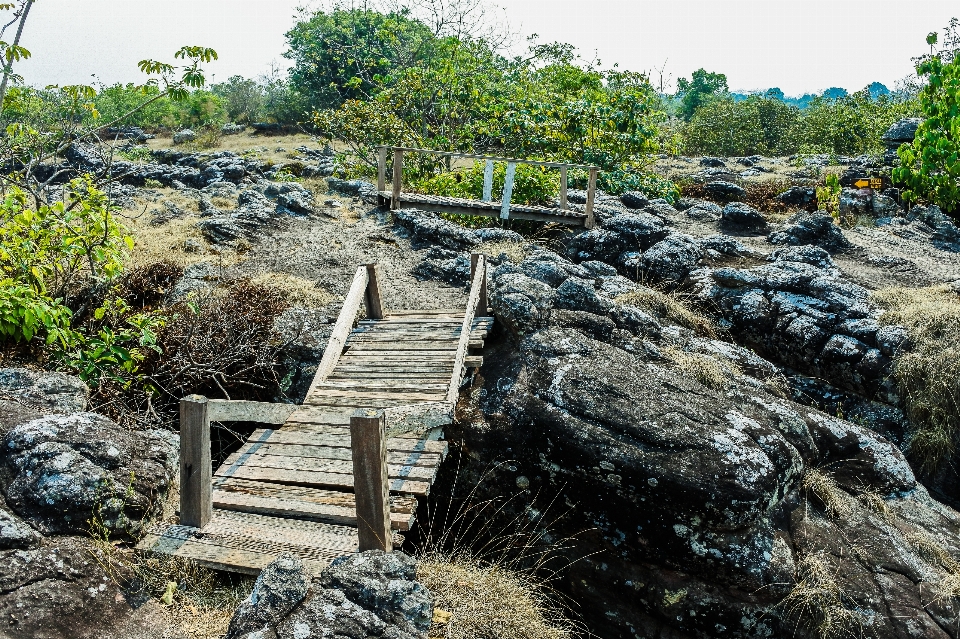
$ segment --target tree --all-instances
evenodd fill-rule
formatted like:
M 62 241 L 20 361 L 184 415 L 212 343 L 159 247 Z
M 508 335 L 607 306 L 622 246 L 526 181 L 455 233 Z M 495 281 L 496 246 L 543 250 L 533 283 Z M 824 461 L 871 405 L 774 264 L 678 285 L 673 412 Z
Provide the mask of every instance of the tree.
M 211 92 L 220 98 L 230 120 L 237 123 L 247 123 L 259 120 L 264 106 L 264 94 L 262 85 L 254 80 L 237 75 L 231 77 L 225 82 L 212 85 Z
M 894 170 L 894 179 L 903 185 L 902 196 L 910 200 L 926 199 L 940 206 L 945 212 L 956 216 L 960 207 L 960 56 L 951 56 L 948 62 L 938 52 L 919 59 L 916 69 L 918 75 L 926 78 L 926 83 L 919 93 L 919 102 L 924 120 L 918 128 L 913 143 L 902 145 L 898 151 L 902 165 Z M 938 37 L 935 33 L 928 36 L 928 44 L 935 45 Z
M 681 105 L 680 114 L 683 119 L 690 120 L 699 107 L 718 96 L 728 92 L 727 78 L 724 74 L 707 72 L 702 68 L 694 72 L 690 80 L 681 77 L 678 81 L 678 94 L 681 99 Z
M 0 9 L 16 9 L 12 20 L 0 30 L 0 38 L 9 25 L 19 22 L 13 45 L 8 45 L 0 40 L 0 50 L 5 60 L 2 82 L 0 80 L 0 105 L 3 105 L 9 81 L 12 76 L 12 62 L 30 57 L 30 52 L 19 45 L 26 20 L 35 0 L 24 0 L 19 7 L 14 3 L 0 3 Z

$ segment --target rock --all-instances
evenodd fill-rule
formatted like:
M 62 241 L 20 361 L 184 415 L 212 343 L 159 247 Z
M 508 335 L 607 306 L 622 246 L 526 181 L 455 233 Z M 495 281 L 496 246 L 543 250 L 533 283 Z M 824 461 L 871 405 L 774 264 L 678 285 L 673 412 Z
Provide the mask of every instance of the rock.
M 695 267 L 704 254 L 704 250 L 696 239 L 688 235 L 676 233 L 659 242 L 644 252 L 642 258 L 642 263 L 645 276 L 655 283 L 660 282 L 666 282 L 669 287 L 673 288 L 680 285 Z
M 770 234 L 767 239 L 771 244 L 796 246 L 803 245 L 815 245 L 832 252 L 849 248 L 851 244 L 829 214 L 819 212 L 815 213 L 800 213 L 792 216 L 782 228 Z
M 393 222 L 407 231 L 418 246 L 426 246 L 434 244 L 457 251 L 472 247 L 480 243 L 476 234 L 454 223 L 443 219 L 431 212 L 420 211 L 413 209 L 393 210 Z
M 142 128 L 129 125 L 124 126 L 109 127 L 101 131 L 101 135 L 107 138 L 111 138 L 115 140 L 120 139 L 124 139 L 129 140 L 138 144 L 142 144 L 151 139 L 155 139 L 154 135 L 145 133 Z
M 173 144 L 177 145 L 196 140 L 196 134 L 193 130 L 189 129 L 185 129 L 178 132 L 174 133 L 173 138 Z
M 471 264 L 471 259 L 468 253 L 457 253 L 437 246 L 430 248 L 424 260 L 413 269 L 413 274 L 417 277 L 424 280 L 431 279 L 446 282 L 455 286 L 465 286 L 469 284 Z
M 746 191 L 741 187 L 728 181 L 719 180 L 706 183 L 703 188 L 710 195 L 719 199 L 728 200 L 739 199 L 746 196 Z
M 555 308 L 579 311 L 600 315 L 604 315 L 613 307 L 613 303 L 605 297 L 598 295 L 591 281 L 575 277 L 569 277 L 556 289 Z
M 567 243 L 567 255 L 575 261 L 597 260 L 611 264 L 617 263 L 620 255 L 626 251 L 640 251 L 645 250 L 666 237 L 670 233 L 661 220 L 644 212 L 623 213 L 608 219 L 601 227 L 580 234 Z
M 726 205 L 723 209 L 720 224 L 727 228 L 751 232 L 755 232 L 763 230 L 767 225 L 765 217 L 758 211 L 752 207 L 742 202 L 734 202 Z
M 200 221 L 196 225 L 200 230 L 205 239 L 214 244 L 228 244 L 240 238 L 244 235 L 244 231 L 234 219 L 227 217 L 218 217 Z
M 839 206 L 839 212 L 841 216 L 858 216 L 865 215 L 872 210 L 872 202 L 873 196 L 871 191 L 867 189 L 863 189 L 843 188 L 840 195 Z
M 221 128 L 221 133 L 224 135 L 235 135 L 241 133 L 245 130 L 245 126 L 233 123 L 226 123 Z
M 48 412 L 66 414 L 80 412 L 86 409 L 89 396 L 89 390 L 84 382 L 76 377 L 58 372 L 36 371 L 19 368 L 0 368 L 0 398 L 11 400 Z
M 722 218 L 723 210 L 720 206 L 712 202 L 702 201 L 685 209 L 685 213 L 687 217 L 696 220 L 708 222 L 717 222 Z
M 923 122 L 923 118 L 906 118 L 898 121 L 891 125 L 881 138 L 889 150 L 896 150 L 901 144 L 913 142 L 918 126 Z
M 887 217 L 891 218 L 900 214 L 900 207 L 895 199 L 886 195 L 874 195 L 872 203 L 872 211 L 873 215 L 879 218 Z
M 640 209 L 645 207 L 649 204 L 649 200 L 643 192 L 635 191 L 624 192 L 620 197 L 620 199 L 624 206 L 633 209 Z
M 779 194 L 776 199 L 779 203 L 792 206 L 802 206 L 815 203 L 816 199 L 815 189 L 812 187 L 794 186 Z
M 309 586 L 300 561 L 291 556 L 282 556 L 267 567 L 258 580 L 250 597 L 236 610 L 226 639 L 306 639 L 312 637 L 335 637 L 339 639 L 425 639 L 433 617 L 433 598 L 429 591 L 416 581 L 416 563 L 401 552 L 368 551 L 339 557 Z
M 157 512 L 177 470 L 177 438 L 169 432 L 155 430 L 136 432 L 124 429 L 105 417 L 90 412 L 62 416 L 47 416 L 15 427 L 0 440 L 0 481 L 8 504 L 14 512 L 45 534 L 87 534 L 91 517 L 99 519 L 106 531 L 119 536 L 133 536 L 139 532 L 145 520 Z
M 209 262 L 197 262 L 186 267 L 182 276 L 172 288 L 167 297 L 167 304 L 174 304 L 185 300 L 193 293 L 204 293 L 215 287 L 217 282 L 222 278 L 222 273 L 220 268 Z
M 489 228 L 476 229 L 475 233 L 476 237 L 482 242 L 501 242 L 524 243 L 524 238 L 519 233 L 506 229 L 493 227 Z
M 336 318 L 331 317 L 316 309 L 294 307 L 285 310 L 274 320 L 273 328 L 282 346 L 281 353 L 280 396 L 275 398 L 275 402 L 292 402 L 301 405 L 311 384 L 324 352 Z
M 702 157 L 699 163 L 701 166 L 710 167 L 726 167 L 725 162 L 722 158 L 714 157 Z
M 296 556 L 285 553 L 267 565 L 258 577 L 248 598 L 242 602 L 233 615 L 227 635 L 228 638 L 241 637 L 253 632 L 275 628 L 306 597 L 310 583 L 301 560 Z
M 516 272 L 503 271 L 499 276 L 497 268 L 490 296 L 490 302 L 495 311 L 495 315 L 501 320 L 506 328 L 515 334 L 521 335 L 546 325 L 556 294 L 555 290 L 545 283 Z
M 0 507 L 0 551 L 15 549 L 25 549 L 37 546 L 41 540 L 41 536 L 22 520 L 4 508 Z

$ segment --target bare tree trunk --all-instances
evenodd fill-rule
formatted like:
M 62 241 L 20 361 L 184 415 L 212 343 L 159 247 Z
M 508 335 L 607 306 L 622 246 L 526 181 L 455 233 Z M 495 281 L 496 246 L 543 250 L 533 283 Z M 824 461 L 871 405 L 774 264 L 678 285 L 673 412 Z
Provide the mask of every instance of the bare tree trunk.
M 2 82 L 0 82 L 0 110 L 2 110 L 3 101 L 6 93 L 9 79 L 12 69 L 13 58 L 9 59 L 4 67 Z M 35 0 L 27 0 L 20 20 L 15 38 L 12 46 L 17 47 L 20 41 L 26 19 Z

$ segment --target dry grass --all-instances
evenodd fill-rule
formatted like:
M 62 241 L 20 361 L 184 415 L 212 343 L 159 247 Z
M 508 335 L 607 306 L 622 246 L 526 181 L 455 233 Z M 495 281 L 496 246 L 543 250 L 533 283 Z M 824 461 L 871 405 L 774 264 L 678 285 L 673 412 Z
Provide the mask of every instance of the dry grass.
M 621 304 L 636 306 L 652 314 L 658 318 L 667 320 L 695 331 L 703 335 L 713 338 L 717 337 L 717 327 L 710 319 L 694 310 L 677 294 L 669 294 L 650 288 L 643 288 L 620 296 L 615 300 Z
M 801 487 L 806 491 L 813 494 L 823 505 L 828 516 L 835 518 L 848 518 L 853 511 L 849 496 L 836 482 L 831 476 L 817 469 L 808 469 L 803 476 Z
M 878 291 L 874 295 L 875 300 L 888 311 L 880 318 L 882 324 L 906 326 L 912 345 L 895 356 L 894 375 L 914 431 L 907 451 L 927 471 L 936 470 L 954 455 L 960 433 L 960 297 L 945 285 L 918 289 L 895 288 Z
M 307 134 L 273 135 L 254 134 L 251 129 L 239 134 L 222 136 L 215 146 L 205 149 L 212 151 L 231 151 L 239 154 L 252 149 L 262 150 L 257 155 L 260 159 L 276 162 L 288 162 L 295 154 L 295 148 L 302 145 L 312 148 L 318 148 L 323 146 Z M 147 142 L 151 149 L 172 148 L 171 137 L 158 137 Z M 275 151 L 282 147 L 284 151 Z
M 933 586 L 938 598 L 945 600 L 960 597 L 960 563 L 939 543 L 928 533 L 921 531 L 916 531 L 904 535 L 906 540 L 917 553 L 927 561 L 940 567 L 944 574 Z
M 844 637 L 859 637 L 863 635 L 863 615 L 848 605 L 847 597 L 837 578 L 840 566 L 830 555 L 820 552 L 804 556 L 797 564 L 797 582 L 793 589 L 779 604 L 785 611 L 788 617 L 820 639 L 838 639 Z
M 492 258 L 497 258 L 504 253 L 513 264 L 518 264 L 524 260 L 527 254 L 525 247 L 525 243 L 519 242 L 503 241 L 483 242 L 472 250 L 475 252 L 482 253 Z
M 195 223 L 200 219 L 191 216 L 172 220 L 162 225 L 152 225 L 147 221 L 140 218 L 125 223 L 134 239 L 135 244 L 128 263 L 128 268 L 134 268 L 163 261 L 185 266 L 207 259 L 206 251 L 189 253 L 184 250 L 185 243 L 188 239 L 193 240 L 206 249 L 207 243 Z
M 733 377 L 739 373 L 735 366 L 706 354 L 685 351 L 674 347 L 669 347 L 664 350 L 664 355 L 678 368 L 684 372 L 693 376 L 700 383 L 715 390 L 721 390 L 727 387 Z
M 449 619 L 441 623 L 447 616 L 435 612 L 435 623 L 429 636 L 456 639 L 565 639 L 579 636 L 543 592 L 543 587 L 525 576 L 496 565 L 485 565 L 466 557 L 456 556 L 428 555 L 420 559 L 418 569 L 418 580 L 430 589 L 435 599 L 435 608 L 439 611 L 449 613 Z
M 269 272 L 254 277 L 251 281 L 255 284 L 280 290 L 291 304 L 312 308 L 322 308 L 334 301 L 334 296 L 324 289 L 319 287 L 312 281 L 293 275 L 281 273 Z

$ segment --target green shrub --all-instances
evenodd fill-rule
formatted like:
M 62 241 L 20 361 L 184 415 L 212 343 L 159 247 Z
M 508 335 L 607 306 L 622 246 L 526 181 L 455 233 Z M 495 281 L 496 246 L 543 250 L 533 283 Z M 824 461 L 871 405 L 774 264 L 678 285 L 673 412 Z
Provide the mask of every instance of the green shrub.
M 58 340 L 64 346 L 70 339 L 70 310 L 59 303 L 39 294 L 31 287 L 18 283 L 10 278 L 0 280 L 0 341 L 28 342 L 37 337 L 44 339 L 48 345 Z
M 436 195 L 480 200 L 483 194 L 485 162 L 476 162 L 472 167 L 443 173 L 413 181 L 412 185 L 415 190 Z M 556 169 L 535 165 L 517 164 L 511 202 L 519 204 L 540 204 L 547 203 L 557 197 L 559 192 L 559 175 Z M 494 166 L 492 185 L 492 197 L 495 201 L 500 199 L 505 183 L 506 167 L 504 163 L 496 162 Z
M 839 176 L 835 173 L 828 173 L 825 177 L 825 185 L 815 189 L 818 208 L 831 214 L 835 220 L 839 220 L 839 202 L 842 189 L 839 180 Z
M 738 101 L 728 98 L 714 100 L 699 108 L 691 120 L 684 128 L 685 148 L 688 153 L 695 154 L 725 156 L 771 155 L 782 152 L 784 139 L 800 117 L 798 108 L 784 104 L 779 100 L 757 96 L 753 96 L 745 100 Z
M 901 194 L 910 201 L 922 198 L 935 203 L 947 212 L 956 215 L 960 204 L 960 109 L 960 57 L 954 57 L 948 63 L 939 55 L 932 55 L 921 61 L 917 67 L 918 75 L 927 77 L 927 83 L 920 92 L 919 101 L 924 120 L 918 128 L 914 141 L 910 144 L 901 146 L 898 152 L 902 165 L 894 170 L 894 179 L 905 186 Z M 932 45 L 937 41 L 934 33 L 928 41 Z

